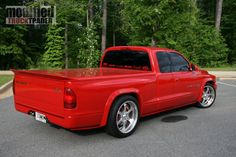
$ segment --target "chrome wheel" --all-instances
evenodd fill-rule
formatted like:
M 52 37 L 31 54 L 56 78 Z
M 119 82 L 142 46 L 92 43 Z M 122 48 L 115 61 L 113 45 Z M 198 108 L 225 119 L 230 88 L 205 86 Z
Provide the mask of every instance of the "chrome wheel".
M 213 87 L 209 85 L 206 85 L 204 88 L 203 94 L 202 95 L 202 99 L 200 103 L 201 103 L 202 107 L 207 107 L 211 106 L 214 102 L 215 98 L 216 94 L 215 96 L 215 91 Z
M 129 101 L 125 101 L 119 108 L 116 115 L 116 125 L 118 129 L 120 132 L 125 134 L 131 132 L 134 128 L 135 127 L 138 120 L 138 113 L 137 104 L 136 106 L 135 102 L 128 100 Z

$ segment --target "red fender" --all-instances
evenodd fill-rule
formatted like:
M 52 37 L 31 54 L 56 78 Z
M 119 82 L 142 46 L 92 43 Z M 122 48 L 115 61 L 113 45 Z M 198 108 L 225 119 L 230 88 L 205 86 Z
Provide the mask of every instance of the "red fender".
M 121 95 L 127 94 L 134 93 L 138 95 L 139 107 L 141 111 L 141 99 L 139 94 L 139 90 L 132 88 L 128 88 L 126 89 L 121 89 L 114 92 L 110 95 L 105 105 L 105 106 L 102 119 L 100 125 L 101 126 L 105 126 L 107 122 L 107 120 L 110 110 L 111 107 L 113 102 L 115 99 L 116 98 Z
M 214 83 L 214 85 L 213 85 L 216 90 L 217 86 L 215 80 L 211 78 L 207 78 L 205 79 L 204 79 L 201 85 L 201 86 L 199 94 L 197 101 L 200 102 L 202 100 L 202 96 L 205 84 L 209 81 L 213 81 Z

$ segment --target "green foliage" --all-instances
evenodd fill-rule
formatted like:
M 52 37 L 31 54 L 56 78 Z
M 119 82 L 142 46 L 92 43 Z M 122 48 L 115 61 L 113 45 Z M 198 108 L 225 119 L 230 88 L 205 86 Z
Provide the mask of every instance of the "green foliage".
M 74 0 L 56 0 L 55 2 L 57 9 L 57 23 L 58 23 L 62 24 L 67 22 L 68 23 L 80 23 L 83 19 L 85 17 L 86 13 L 87 6 L 86 5 L 85 0 L 76 1 Z
M 28 65 L 32 63 L 32 62 L 27 53 L 25 53 L 25 50 L 26 44 L 24 40 L 24 32 L 26 31 L 25 27 L 21 26 L 16 26 L 12 27 L 2 27 L 0 31 L 0 61 L 1 69 L 17 68 L 18 67 L 22 68 L 24 67 L 28 67 Z
M 227 52 L 228 59 L 228 63 L 233 64 L 235 64 L 236 62 L 236 22 L 235 24 L 236 18 L 236 8 L 235 10 L 236 5 L 236 1 L 234 0 L 224 0 L 223 3 L 223 9 L 221 23 L 221 33 L 225 39 L 225 43 L 226 43 L 229 50 Z M 214 0 L 207 0 L 209 1 L 202 0 L 198 0 L 198 5 L 202 12 L 201 13 L 201 17 L 200 17 L 202 22 L 208 25 L 214 26 L 215 20 L 215 13 L 216 1 Z
M 189 60 L 201 66 L 206 67 L 214 66 L 219 66 L 226 63 L 227 59 L 227 50 L 226 45 L 223 38 L 213 27 L 201 24 L 200 22 L 196 22 L 196 24 L 190 25 L 181 25 L 182 21 L 179 21 L 179 23 L 174 23 L 171 17 L 170 22 L 162 28 L 159 32 L 158 37 L 162 39 L 159 45 L 166 47 L 172 48 L 177 50 L 184 54 Z
M 57 25 L 50 25 L 47 34 L 47 38 L 45 48 L 46 52 L 43 54 L 42 61 L 42 65 L 47 67 L 54 68 L 62 68 L 64 64 L 63 59 L 64 55 L 63 48 L 63 38 L 61 35 L 62 29 L 63 28 Z
M 127 19 L 126 23 L 124 23 L 123 28 L 125 34 L 131 38 L 129 44 L 134 45 L 151 45 L 151 39 L 153 38 L 157 40 L 159 46 L 164 47 L 175 49 L 182 53 L 193 62 L 202 66 L 219 66 L 227 61 L 227 49 L 223 38 L 213 27 L 205 25 L 201 23 L 198 17 L 199 13 L 194 0 L 188 0 L 184 1 L 176 0 L 164 0 L 157 2 L 151 1 L 145 1 L 123 0 L 124 8 L 122 15 L 123 15 L 123 19 Z
M 236 1 L 234 0 L 224 0 L 223 7 L 223 12 L 221 26 L 221 31 L 226 40 L 226 42 L 229 48 L 229 51 L 228 60 L 230 64 L 236 64 L 236 8 Z
M 190 5 L 189 0 L 185 1 L 173 0 L 167 0 L 157 1 L 149 0 L 143 1 L 127 0 L 123 0 L 122 2 L 124 9 L 120 12 L 122 12 L 123 26 L 123 32 L 130 38 L 129 45 L 151 45 L 151 40 L 153 36 L 155 38 L 156 34 L 160 31 L 160 27 L 162 26 L 166 19 L 174 15 L 179 14 L 177 15 L 182 15 L 183 12 L 187 12 L 189 10 L 187 9 L 192 10 L 194 9 L 192 5 Z M 191 17 L 189 16 L 188 20 Z M 194 20 L 193 18 L 190 20 Z
M 94 30 L 95 28 L 93 23 L 91 22 L 89 26 L 84 29 L 83 33 L 79 39 L 78 37 L 78 41 L 77 43 L 79 48 L 78 52 L 79 51 L 77 58 L 78 58 L 78 63 L 79 67 L 84 68 L 98 67 L 101 54 L 99 50 L 98 49 L 98 42 L 97 44 L 98 37 L 95 31 Z
M 101 54 L 100 49 L 101 37 L 103 0 L 82 0 L 78 1 L 72 0 L 48 0 L 26 1 L 11 0 L 9 1 L 4 1 L 0 5 L 0 69 L 19 68 L 26 68 L 38 66 L 42 68 L 63 68 L 65 63 L 64 54 L 64 45 L 68 45 L 69 68 L 86 67 L 96 67 Z M 108 0 L 107 42 L 106 46 L 121 45 L 142 45 L 147 46 L 152 44 L 153 39 L 157 41 L 157 45 L 161 47 L 168 47 L 177 50 L 182 53 L 193 62 L 201 66 L 208 67 L 217 67 L 228 63 L 232 64 L 236 64 L 236 4 L 235 0 L 223 0 L 223 10 L 221 28 L 220 32 L 215 31 L 214 25 L 215 13 L 215 0 L 206 1 L 202 0 L 132 0 Z M 54 26 L 41 25 L 29 26 L 14 26 L 6 25 L 4 20 L 6 13 L 4 9 L 6 5 L 24 5 L 29 5 L 35 6 L 44 5 L 56 5 L 57 21 L 58 25 Z M 68 25 L 68 44 L 64 43 L 64 29 L 66 22 Z
M 23 50 L 22 50 L 21 46 L 25 45 L 25 43 L 23 39 L 22 40 L 23 35 L 22 33 L 15 29 L 9 28 L 3 28 L 0 33 L 0 55 L 4 56 L 8 54 L 22 54 Z M 8 42 L 11 41 L 13 42 Z

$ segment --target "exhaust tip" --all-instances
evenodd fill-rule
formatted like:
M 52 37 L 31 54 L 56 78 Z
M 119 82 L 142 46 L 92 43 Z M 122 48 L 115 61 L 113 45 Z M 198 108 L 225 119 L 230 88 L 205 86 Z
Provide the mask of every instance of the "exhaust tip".
M 29 111 L 28 114 L 32 116 L 35 116 L 35 112 L 33 111 Z

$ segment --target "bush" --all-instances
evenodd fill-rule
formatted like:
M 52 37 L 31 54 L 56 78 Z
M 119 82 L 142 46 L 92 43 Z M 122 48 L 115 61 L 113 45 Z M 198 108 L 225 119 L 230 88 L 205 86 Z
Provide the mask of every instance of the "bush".
M 63 68 L 64 64 L 63 57 L 64 59 L 63 42 L 63 38 L 61 35 L 62 29 L 63 31 L 62 27 L 55 25 L 50 25 L 48 29 L 48 31 L 46 35 L 47 37 L 45 49 L 47 51 L 43 54 L 41 64 L 40 66 L 44 68 Z
M 92 22 L 91 22 L 89 26 L 85 28 L 85 29 L 81 37 L 79 39 L 78 37 L 78 42 L 79 52 L 77 58 L 79 63 L 78 64 L 79 67 L 81 68 L 85 68 L 98 67 L 100 58 L 101 57 L 101 53 L 98 49 L 98 45 L 97 40 L 98 42 L 98 37 L 95 32 L 94 30 L 94 26 Z

